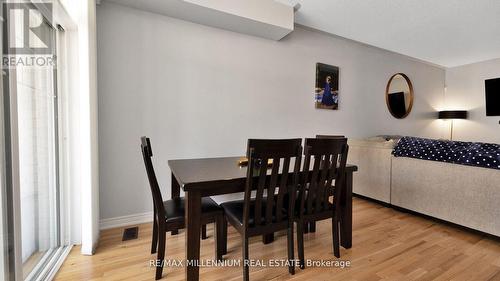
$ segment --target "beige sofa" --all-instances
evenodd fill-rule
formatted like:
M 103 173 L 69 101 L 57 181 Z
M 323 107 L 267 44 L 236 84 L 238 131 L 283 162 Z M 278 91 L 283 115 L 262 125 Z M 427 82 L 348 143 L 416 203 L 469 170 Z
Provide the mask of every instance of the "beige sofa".
M 395 145 L 393 141 L 388 142 L 380 138 L 372 138 L 365 140 L 349 140 L 349 162 L 358 165 L 359 171 L 353 175 L 353 193 L 381 201 L 399 207 L 464 226 L 500 237 L 500 174 L 499 170 L 403 157 L 393 157 L 391 153 Z
M 494 235 L 500 236 L 500 171 L 492 169 L 416 159 L 403 157 L 393 157 L 392 162 L 391 204 L 397 206 L 451 222 Z

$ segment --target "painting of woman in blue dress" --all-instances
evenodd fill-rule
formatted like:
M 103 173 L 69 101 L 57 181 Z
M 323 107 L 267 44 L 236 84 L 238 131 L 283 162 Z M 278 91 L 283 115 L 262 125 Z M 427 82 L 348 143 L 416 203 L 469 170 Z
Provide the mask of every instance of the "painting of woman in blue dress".
M 316 69 L 316 88 L 315 92 L 316 100 L 316 108 L 327 109 L 331 109 L 335 110 L 338 109 L 338 99 L 339 95 L 338 91 L 339 79 L 339 71 L 338 67 L 318 63 Z

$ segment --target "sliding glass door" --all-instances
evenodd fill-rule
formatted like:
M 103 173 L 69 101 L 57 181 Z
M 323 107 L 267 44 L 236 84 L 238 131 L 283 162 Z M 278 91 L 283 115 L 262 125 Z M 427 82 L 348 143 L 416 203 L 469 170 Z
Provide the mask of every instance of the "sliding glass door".
M 59 241 L 59 201 L 57 121 L 57 93 L 55 83 L 55 65 L 45 65 L 37 67 L 18 65 L 16 70 L 17 110 L 19 153 L 20 199 L 23 273 L 25 279 L 31 275 L 36 274 L 38 265 L 43 264 L 43 260 L 48 258 L 53 251 L 60 246 Z M 51 46 L 50 50 L 55 58 L 55 44 L 54 40 L 56 31 L 43 19 L 32 19 L 36 17 L 41 17 L 42 14 L 30 13 L 30 20 L 44 21 L 39 27 L 39 35 L 45 39 L 48 39 Z
M 59 106 L 57 86 L 57 39 L 64 32 L 62 28 L 56 28 L 52 19 L 52 2 L 13 1 L 2 4 L 4 22 L 2 38 L 3 56 L 2 60 L 3 98 L 6 102 L 2 116 L 6 130 L 3 136 L 5 150 L 8 157 L 3 157 L 5 165 L 0 171 L 4 171 L 0 176 L 5 179 L 0 196 L 0 220 L 2 224 L 1 234 L 11 234 L 0 238 L 0 280 L 42 280 L 49 275 L 50 269 L 55 263 L 65 243 L 62 239 L 61 215 L 60 176 Z

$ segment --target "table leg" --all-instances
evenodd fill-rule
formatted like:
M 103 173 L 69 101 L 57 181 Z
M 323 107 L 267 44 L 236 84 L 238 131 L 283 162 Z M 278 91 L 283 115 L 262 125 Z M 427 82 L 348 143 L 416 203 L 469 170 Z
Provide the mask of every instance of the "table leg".
M 171 197 L 172 199 L 181 197 L 180 196 L 180 186 L 173 173 L 171 173 Z M 171 232 L 171 235 L 176 235 L 178 234 L 178 230 L 176 230 Z
M 344 248 L 348 249 L 352 247 L 352 194 L 353 172 L 346 172 L 344 184 L 345 184 L 345 192 L 342 204 L 341 221 L 341 225 L 340 229 L 341 235 L 341 244 Z
M 189 192 L 185 192 L 185 210 L 186 244 L 186 280 L 191 281 L 199 281 L 199 266 L 198 266 L 200 255 L 200 246 L 201 224 L 201 193 L 194 191 Z

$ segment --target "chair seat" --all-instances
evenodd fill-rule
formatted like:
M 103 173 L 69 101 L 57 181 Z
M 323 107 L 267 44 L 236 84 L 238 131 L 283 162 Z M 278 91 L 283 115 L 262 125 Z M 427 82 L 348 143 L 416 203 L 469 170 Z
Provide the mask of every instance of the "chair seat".
M 181 198 L 176 198 L 168 200 L 163 202 L 165 211 L 166 221 L 167 223 L 172 222 L 179 222 L 184 221 L 185 211 L 185 202 L 184 197 L 179 197 Z M 210 216 L 217 212 L 222 212 L 222 208 L 214 201 L 209 197 L 202 197 L 202 203 L 201 212 L 202 216 Z
M 222 203 L 221 206 L 224 210 L 226 216 L 233 218 L 233 220 L 237 221 L 240 225 L 244 225 L 243 224 L 244 200 L 239 200 L 233 201 Z M 249 226 L 255 226 L 255 220 L 254 216 L 255 212 L 255 200 L 252 200 L 250 204 L 250 210 L 249 223 L 248 221 Z M 264 197 L 262 200 L 261 212 L 263 219 L 265 218 L 266 208 L 265 204 L 268 200 Z M 283 209 L 282 218 L 285 219 L 287 218 L 287 214 L 286 209 Z M 273 211 L 272 217 L 272 221 L 275 222 L 276 220 L 276 215 Z

